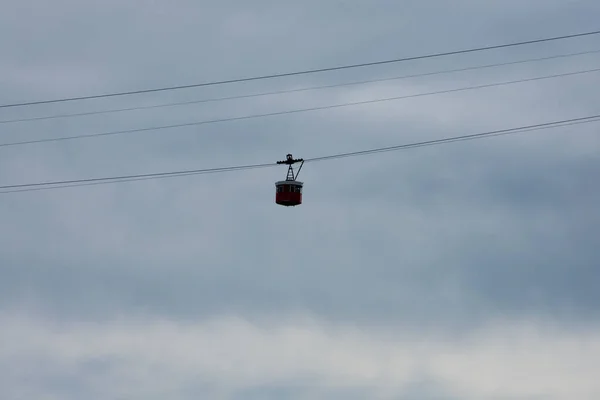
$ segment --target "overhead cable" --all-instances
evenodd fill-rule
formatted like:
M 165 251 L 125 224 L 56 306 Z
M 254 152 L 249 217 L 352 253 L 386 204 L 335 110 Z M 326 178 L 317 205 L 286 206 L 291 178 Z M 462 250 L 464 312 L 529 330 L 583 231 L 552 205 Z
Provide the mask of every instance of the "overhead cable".
M 359 156 L 411 148 L 435 145 L 445 143 L 460 141 L 470 140 L 487 137 L 499 136 L 511 134 L 553 128 L 581 124 L 585 123 L 600 122 L 600 114 L 591 116 L 551 122 L 537 124 L 515 128 L 511 128 L 493 131 L 459 136 L 407 144 L 344 153 L 305 159 L 305 162 L 312 162 L 329 160 L 341 158 Z
M 176 102 L 172 102 L 143 106 L 115 108 L 111 109 L 76 113 L 59 114 L 55 115 L 4 120 L 0 120 L 0 124 L 5 124 L 36 121 L 53 119 L 77 117 L 106 114 L 133 111 L 162 108 L 223 101 L 276 95 L 334 88 L 368 84 L 373 83 L 407 79 L 483 69 L 511 65 L 565 58 L 596 53 L 600 53 L 600 49 L 542 57 L 507 62 L 479 65 L 455 69 L 449 69 L 430 72 L 390 77 L 333 84 L 274 91 L 254 93 L 241 95 L 218 97 L 195 100 Z
M 503 135 L 575 125 L 596 122 L 600 122 L 600 114 L 590 116 L 560 120 L 492 131 L 431 140 L 371 149 L 310 158 L 304 158 L 305 162 L 327 161 L 342 158 L 360 156 L 419 147 L 436 145 L 453 142 L 479 139 Z M 180 176 L 201 174 L 226 172 L 279 166 L 276 162 L 268 163 L 225 167 L 142 174 L 68 180 L 6 185 L 0 187 L 0 194 L 37 190 L 46 190 L 77 186 L 86 186 L 90 184 L 101 184 L 132 181 L 146 179 L 157 179 Z
M 355 106 L 426 96 L 486 88 L 547 79 L 551 79 L 595 72 L 599 72 L 600 68 L 585 70 L 523 79 L 451 89 L 408 95 L 337 104 L 300 109 L 288 110 L 268 113 L 218 119 L 198 121 L 185 123 L 150 127 L 97 133 L 58 137 L 6 143 L 0 143 L 0 147 L 16 146 L 41 143 L 94 138 L 158 130 L 171 129 L 185 127 L 228 122 L 284 115 Z
M 165 87 L 130 91 L 116 92 L 84 96 L 53 99 L 16 103 L 0 104 L 0 108 L 8 108 L 62 102 L 66 102 L 90 99 L 111 97 L 165 91 L 170 91 L 189 88 L 220 85 L 243 82 L 269 79 L 324 72 L 347 69 L 395 63 L 423 59 L 441 57 L 504 48 L 574 38 L 600 34 L 600 30 L 566 35 L 516 42 L 473 48 L 415 56 L 376 61 L 330 67 L 258 76 L 200 83 Z

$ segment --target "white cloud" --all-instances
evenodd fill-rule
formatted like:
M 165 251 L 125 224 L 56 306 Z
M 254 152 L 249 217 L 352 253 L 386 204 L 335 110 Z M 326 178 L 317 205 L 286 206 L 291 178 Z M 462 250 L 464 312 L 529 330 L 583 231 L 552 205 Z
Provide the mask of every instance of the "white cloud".
M 111 398 L 148 399 L 164 396 L 175 398 L 195 397 L 188 391 L 200 382 L 231 393 L 258 387 L 299 387 L 322 394 L 339 389 L 369 389 L 369 398 L 377 398 L 385 393 L 399 395 L 411 384 L 423 376 L 453 393 L 467 399 L 507 398 L 590 399 L 600 397 L 600 384 L 595 377 L 600 365 L 600 330 L 570 331 L 531 321 L 498 321 L 477 332 L 458 338 L 425 337 L 414 332 L 379 328 L 363 329 L 351 325 L 337 326 L 307 317 L 291 318 L 284 320 L 259 319 L 252 322 L 236 316 L 186 323 L 172 321 L 128 318 L 104 323 L 59 323 L 20 313 L 1 317 L 3 329 L 0 333 L 0 363 L 14 381 L 3 382 L 2 392 L 9 394 L 22 379 L 27 378 L 31 389 L 51 395 L 53 391 L 50 381 L 69 378 L 71 387 L 83 387 L 83 391 L 56 393 L 64 398 L 89 398 L 95 392 Z M 85 366 L 105 360 L 104 367 L 93 372 Z

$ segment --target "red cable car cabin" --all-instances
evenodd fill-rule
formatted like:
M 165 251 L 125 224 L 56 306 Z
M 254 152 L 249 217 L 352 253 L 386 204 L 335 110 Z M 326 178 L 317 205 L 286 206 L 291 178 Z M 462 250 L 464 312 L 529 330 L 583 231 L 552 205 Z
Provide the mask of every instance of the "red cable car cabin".
M 289 165 L 287 177 L 285 181 L 279 181 L 275 183 L 276 189 L 276 203 L 283 206 L 296 206 L 302 204 L 302 195 L 303 183 L 296 180 L 298 174 L 304 162 L 304 159 L 293 159 L 292 155 L 288 154 L 285 161 L 278 161 L 277 164 L 285 164 Z M 291 165 L 297 162 L 301 162 L 300 167 L 295 175 Z
M 275 183 L 276 189 L 276 203 L 285 206 L 296 206 L 302 204 L 302 194 L 303 182 L 292 180 L 287 180 L 285 181 L 280 181 Z

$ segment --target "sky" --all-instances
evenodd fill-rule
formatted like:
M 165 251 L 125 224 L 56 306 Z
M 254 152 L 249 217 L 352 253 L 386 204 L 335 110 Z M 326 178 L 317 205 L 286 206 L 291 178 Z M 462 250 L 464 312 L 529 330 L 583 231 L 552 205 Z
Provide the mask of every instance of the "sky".
M 304 164 L 298 179 L 304 182 L 303 204 L 297 208 L 276 206 L 274 182 L 285 178 L 286 166 L 250 170 L 39 191 L 0 193 L 0 391 L 1 399 L 325 399 L 597 399 L 600 395 L 597 373 L 600 366 L 600 227 L 598 175 L 600 168 L 600 140 L 597 122 L 482 139 Z M 0 0 L 0 105 L 216 81 L 430 54 L 597 30 L 600 4 L 595 0 L 317 1 L 150 1 Z M 286 154 L 308 158 L 597 115 L 599 72 L 346 107 L 93 138 L 0 147 L 0 185 L 270 163 L 284 159 Z M 600 35 L 533 45 L 314 74 L 138 95 L 0 109 L 1 143 L 180 124 L 434 92 L 599 68 L 600 52 L 518 64 L 331 88 L 84 116 L 8 122 L 12 120 L 237 96 L 427 73 L 536 58 L 600 50 Z

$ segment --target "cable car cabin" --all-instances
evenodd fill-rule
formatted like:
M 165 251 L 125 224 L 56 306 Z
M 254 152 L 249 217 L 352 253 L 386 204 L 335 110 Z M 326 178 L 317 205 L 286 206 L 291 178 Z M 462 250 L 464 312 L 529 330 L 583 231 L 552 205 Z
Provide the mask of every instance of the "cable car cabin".
M 292 180 L 287 180 L 283 181 L 275 182 L 276 190 L 276 203 L 280 205 L 287 206 L 296 206 L 302 204 L 302 194 L 303 182 Z
M 286 160 L 277 162 L 277 164 L 284 164 L 288 165 L 288 173 L 285 181 L 279 181 L 275 183 L 276 189 L 276 203 L 283 206 L 296 206 L 302 204 L 302 195 L 303 183 L 296 180 L 299 172 L 304 162 L 304 159 L 294 159 L 291 153 L 286 155 Z M 301 162 L 300 168 L 294 175 L 293 164 Z

